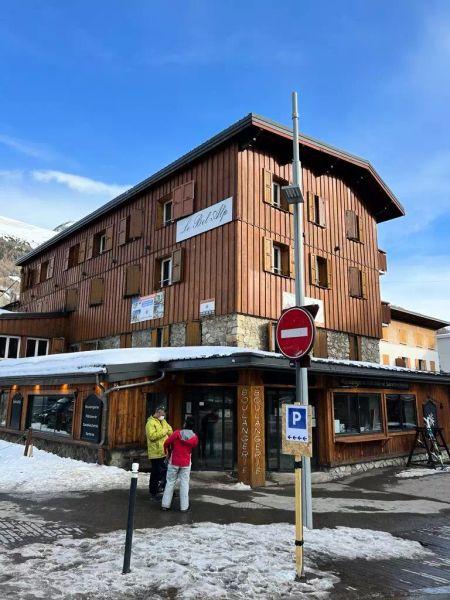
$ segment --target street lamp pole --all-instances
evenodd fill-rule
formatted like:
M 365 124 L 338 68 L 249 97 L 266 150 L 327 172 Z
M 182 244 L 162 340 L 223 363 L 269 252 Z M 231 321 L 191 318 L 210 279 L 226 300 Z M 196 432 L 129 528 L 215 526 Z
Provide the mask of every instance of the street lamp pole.
M 294 224 L 294 251 L 295 273 L 295 304 L 300 307 L 305 305 L 304 249 L 303 230 L 303 202 L 295 202 L 293 216 Z M 302 501 L 303 523 L 309 529 L 313 529 L 311 485 L 311 466 L 309 457 L 302 457 Z M 302 190 L 302 183 L 301 166 L 299 154 L 299 142 L 298 105 L 297 92 L 292 92 L 293 145 L 293 184 Z M 308 405 L 308 380 L 307 369 L 300 366 L 299 362 L 295 362 L 296 380 L 296 399 L 303 405 Z

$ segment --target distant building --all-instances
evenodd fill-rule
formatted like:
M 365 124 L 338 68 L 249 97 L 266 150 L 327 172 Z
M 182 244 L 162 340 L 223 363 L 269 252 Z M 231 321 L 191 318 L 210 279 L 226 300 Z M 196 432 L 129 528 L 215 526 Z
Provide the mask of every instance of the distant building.
M 439 331 L 437 335 L 437 345 L 440 363 L 441 369 L 444 372 L 450 372 L 450 329 L 444 329 Z
M 437 331 L 449 324 L 441 320 L 420 314 L 403 308 L 384 303 L 383 318 L 383 332 L 380 344 L 380 362 L 384 365 L 404 367 L 414 370 L 431 371 L 435 372 L 440 370 L 440 363 L 437 345 Z M 450 333 L 449 335 L 449 354 L 450 358 Z

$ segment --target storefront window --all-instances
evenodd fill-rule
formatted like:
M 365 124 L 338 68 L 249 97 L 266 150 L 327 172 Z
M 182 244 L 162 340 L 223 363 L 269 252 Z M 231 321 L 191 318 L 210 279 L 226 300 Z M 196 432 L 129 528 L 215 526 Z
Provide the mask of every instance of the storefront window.
M 29 396 L 27 427 L 31 427 L 34 430 L 45 432 L 55 433 L 59 435 L 72 435 L 72 426 L 74 406 L 74 396 L 53 395 L 49 396 L 37 395 Z
M 417 423 L 416 412 L 416 400 L 414 395 L 404 394 L 388 394 L 386 398 L 388 430 L 393 431 L 397 430 L 414 429 Z
M 6 424 L 7 407 L 8 403 L 8 392 L 2 391 L 0 393 L 0 426 L 5 428 Z
M 334 395 L 334 426 L 336 434 L 349 435 L 372 433 L 381 431 L 380 406 L 381 394 L 346 394 L 338 393 Z

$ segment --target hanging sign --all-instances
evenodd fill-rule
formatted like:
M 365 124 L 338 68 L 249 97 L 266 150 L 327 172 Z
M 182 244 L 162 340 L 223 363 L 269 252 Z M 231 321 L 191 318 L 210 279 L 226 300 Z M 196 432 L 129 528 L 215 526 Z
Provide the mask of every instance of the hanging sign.
M 233 198 L 230 197 L 178 221 L 176 227 L 176 242 L 182 241 L 217 227 L 224 225 L 232 220 L 233 204 Z
M 296 404 L 292 405 L 282 404 L 282 453 L 300 456 L 312 456 L 312 419 L 311 406 Z
M 132 298 L 131 309 L 131 323 L 135 323 L 158 318 L 162 318 L 164 315 L 164 292 L 162 291 L 146 296 Z
M 101 428 L 103 404 L 100 398 L 93 393 L 84 400 L 83 406 L 80 438 L 85 441 L 88 441 L 94 443 L 99 443 L 101 438 Z

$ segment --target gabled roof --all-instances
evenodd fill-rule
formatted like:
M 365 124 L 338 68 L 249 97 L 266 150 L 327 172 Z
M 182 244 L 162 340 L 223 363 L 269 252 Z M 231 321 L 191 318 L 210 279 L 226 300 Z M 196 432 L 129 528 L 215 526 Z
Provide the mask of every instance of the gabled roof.
M 84 217 L 25 255 L 18 260 L 16 264 L 20 266 L 26 263 L 32 258 L 103 216 L 114 209 L 124 204 L 152 186 L 160 182 L 219 146 L 241 135 L 247 130 L 263 131 L 288 141 L 292 141 L 292 132 L 290 128 L 254 113 L 250 113 L 241 119 L 162 169 Z M 300 135 L 301 157 L 304 150 L 319 152 L 351 165 L 363 173 L 368 174 L 384 198 L 384 206 L 377 217 L 377 223 L 404 215 L 404 209 L 392 192 L 368 161 L 305 135 Z

